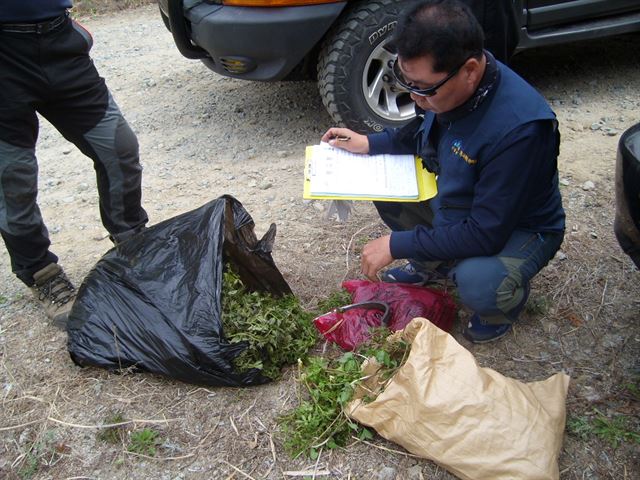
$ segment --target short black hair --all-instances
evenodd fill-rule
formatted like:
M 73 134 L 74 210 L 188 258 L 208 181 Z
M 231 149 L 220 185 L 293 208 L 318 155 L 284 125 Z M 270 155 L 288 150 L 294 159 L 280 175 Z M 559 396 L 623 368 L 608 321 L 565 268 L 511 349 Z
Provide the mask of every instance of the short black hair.
M 468 6 L 456 0 L 424 0 L 415 3 L 404 11 L 395 30 L 392 44 L 395 48 L 398 55 L 404 59 L 413 59 L 429 55 L 434 61 L 433 67 L 435 72 L 449 72 L 456 68 L 470 57 L 480 58 L 484 47 L 484 36 L 481 26 Z

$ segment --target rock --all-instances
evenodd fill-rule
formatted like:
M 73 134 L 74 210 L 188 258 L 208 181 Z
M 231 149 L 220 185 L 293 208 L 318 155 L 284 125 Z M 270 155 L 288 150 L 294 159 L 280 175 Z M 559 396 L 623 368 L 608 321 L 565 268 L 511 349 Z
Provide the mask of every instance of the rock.
M 419 465 L 413 465 L 415 466 L 409 468 L 407 471 L 407 479 L 410 480 L 424 480 L 424 476 L 422 472 L 422 467 Z
M 562 251 L 558 251 L 555 256 L 555 258 L 562 261 L 567 259 L 567 255 L 563 252 Z
M 591 239 L 592 238 L 597 239 L 598 237 L 597 233 L 595 232 L 590 232 Z
M 268 181 L 264 181 L 259 185 L 259 189 L 264 190 L 266 190 L 272 187 L 272 183 Z
M 392 467 L 383 467 L 378 473 L 377 477 L 375 478 L 378 480 L 395 480 L 396 474 L 396 469 Z
M 592 190 L 595 188 L 595 184 L 591 181 L 587 181 L 583 183 L 582 188 L 583 190 L 588 191 Z
M 51 187 L 61 184 L 61 180 L 55 178 L 51 178 L 46 181 L 46 186 Z
M 62 150 L 62 153 L 65 155 L 69 155 L 67 154 L 71 153 L 72 149 L 68 147 Z
M 249 182 L 248 186 L 252 188 L 257 186 L 257 181 L 254 179 Z
M 325 211 L 325 208 L 323 204 L 319 202 L 315 202 L 314 201 L 313 206 L 317 211 L 321 212 Z
M 568 186 L 570 185 L 570 181 L 568 179 L 564 178 L 563 178 L 561 179 L 560 179 L 559 183 L 564 186 Z
M 601 124 L 597 123 L 593 123 L 590 127 L 591 130 L 593 131 L 600 130 L 601 128 Z

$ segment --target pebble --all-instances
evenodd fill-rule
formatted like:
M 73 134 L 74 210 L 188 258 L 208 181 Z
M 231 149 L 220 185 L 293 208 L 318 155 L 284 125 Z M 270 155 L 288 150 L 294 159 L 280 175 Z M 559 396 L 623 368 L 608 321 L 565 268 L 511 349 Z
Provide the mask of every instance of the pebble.
M 260 189 L 262 190 L 266 190 L 272 187 L 272 183 L 268 181 L 263 181 L 259 186 Z
M 424 480 L 424 477 L 422 471 L 422 467 L 419 465 L 413 465 L 415 466 L 411 467 L 407 470 L 407 476 L 408 480 Z
M 567 259 L 567 255 L 563 252 L 562 251 L 558 251 L 555 256 L 558 260 L 565 260 Z
M 594 182 L 590 181 L 585 181 L 587 182 L 583 183 L 582 188 L 583 190 L 588 191 L 592 190 L 596 187 L 595 186 Z
M 601 124 L 597 123 L 593 123 L 590 127 L 590 129 L 594 131 L 602 129 L 601 128 Z
M 396 474 L 396 469 L 392 467 L 383 467 L 378 473 L 377 477 L 375 478 L 378 480 L 395 480 Z
M 314 209 L 320 212 L 323 212 L 325 209 L 324 205 L 322 203 L 318 202 L 314 202 L 313 205 Z
M 592 238 L 597 239 L 598 237 L 597 233 L 595 232 L 590 232 L 591 239 Z
M 561 179 L 560 179 L 559 183 L 564 186 L 568 186 L 570 185 L 570 181 L 568 179 L 564 178 L 563 178 Z
M 66 148 L 62 150 L 62 153 L 65 155 L 69 155 L 67 154 L 71 153 L 72 149 L 70 148 Z

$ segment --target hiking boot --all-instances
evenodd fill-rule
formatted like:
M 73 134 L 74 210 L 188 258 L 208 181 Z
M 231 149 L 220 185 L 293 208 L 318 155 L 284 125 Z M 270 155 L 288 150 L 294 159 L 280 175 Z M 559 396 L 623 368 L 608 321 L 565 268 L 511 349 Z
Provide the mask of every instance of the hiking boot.
M 389 283 L 402 283 L 422 286 L 434 283 L 443 283 L 447 281 L 447 274 L 441 272 L 437 269 L 432 271 L 424 271 L 411 262 L 409 262 L 401 267 L 392 268 L 387 270 L 381 274 L 382 281 Z
M 55 263 L 51 263 L 33 275 L 34 280 L 34 284 L 31 288 L 34 295 L 43 306 L 47 316 L 51 321 L 53 325 L 61 329 L 65 330 L 69 314 L 74 302 L 76 295 L 76 289 L 69 280 L 60 266 Z
M 476 344 L 488 343 L 499 339 L 506 335 L 510 330 L 513 324 L 487 324 L 482 321 L 478 314 L 473 314 L 468 323 L 467 327 L 463 329 L 462 335 L 468 340 Z

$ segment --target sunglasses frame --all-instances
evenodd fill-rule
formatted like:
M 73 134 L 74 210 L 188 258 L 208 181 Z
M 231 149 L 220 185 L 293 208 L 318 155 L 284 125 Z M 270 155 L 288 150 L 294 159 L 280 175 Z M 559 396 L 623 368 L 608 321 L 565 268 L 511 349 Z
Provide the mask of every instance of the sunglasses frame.
M 422 97 L 431 97 L 436 95 L 438 90 L 459 72 L 460 70 L 473 55 L 464 60 L 464 62 L 454 69 L 443 79 L 430 87 L 422 89 L 419 89 L 406 83 L 402 79 L 402 73 L 399 66 L 398 58 L 396 58 L 391 68 L 394 79 L 401 87 L 409 92 Z

